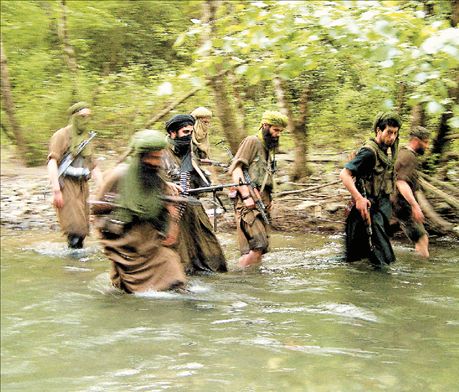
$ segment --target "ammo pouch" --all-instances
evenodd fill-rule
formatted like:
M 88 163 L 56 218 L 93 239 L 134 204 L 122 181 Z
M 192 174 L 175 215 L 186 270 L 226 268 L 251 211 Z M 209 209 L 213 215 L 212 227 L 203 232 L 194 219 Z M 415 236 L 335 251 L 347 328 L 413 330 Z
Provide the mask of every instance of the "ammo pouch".
M 64 175 L 67 177 L 73 177 L 77 179 L 80 179 L 89 180 L 91 174 L 90 173 L 90 169 L 81 167 L 82 168 L 76 168 L 72 166 L 69 166 L 65 172 Z
M 64 175 L 67 177 L 71 177 L 77 179 L 82 179 L 86 181 L 90 178 L 91 174 L 90 170 L 86 167 L 85 168 L 85 163 L 84 158 L 78 156 L 66 170 L 65 169 Z

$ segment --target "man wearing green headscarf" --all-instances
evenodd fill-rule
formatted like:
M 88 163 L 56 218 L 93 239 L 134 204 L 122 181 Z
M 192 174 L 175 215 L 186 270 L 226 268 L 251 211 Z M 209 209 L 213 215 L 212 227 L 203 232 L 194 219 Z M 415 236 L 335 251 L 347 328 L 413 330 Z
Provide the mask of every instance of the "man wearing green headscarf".
M 380 268 L 395 261 L 395 257 L 389 238 L 390 221 L 392 210 L 390 196 L 394 189 L 394 165 L 396 157 L 401 120 L 397 114 L 389 112 L 377 114 L 373 127 L 375 137 L 367 141 L 365 145 L 359 150 L 353 159 L 346 163 L 340 174 L 340 178 L 354 200 L 354 204 L 346 220 L 346 261 L 351 262 L 366 258 L 368 258 L 374 267 Z
M 181 288 L 185 285 L 186 281 L 184 270 L 177 252 L 170 248 L 177 241 L 178 229 L 177 221 L 178 213 L 176 206 L 165 201 L 165 195 L 174 193 L 166 181 L 161 165 L 161 158 L 167 143 L 165 137 L 160 131 L 146 130 L 135 133 L 130 144 L 131 157 L 129 162 L 119 164 L 105 176 L 105 180 L 97 196 L 98 204 L 94 204 L 94 213 L 104 216 L 97 218 L 97 225 L 105 253 L 112 262 L 111 281 L 114 286 L 128 293 L 143 292 L 151 290 L 158 291 Z
M 73 161 L 71 165 L 72 171 L 69 170 L 58 179 L 58 168 L 68 153 L 74 154 L 81 142 L 89 138 L 89 124 L 91 113 L 89 105 L 84 102 L 79 102 L 69 107 L 68 112 L 70 119 L 69 124 L 55 132 L 50 140 L 48 160 L 48 170 L 53 196 L 53 204 L 56 210 L 62 232 L 67 236 L 69 248 L 82 248 L 84 239 L 89 233 L 89 208 L 87 204 L 89 193 L 88 179 L 92 176 L 96 182 L 96 186 L 101 182 L 102 176 L 93 157 L 93 152 L 91 144 L 87 145 Z
M 279 142 L 280 135 L 287 125 L 289 119 L 278 111 L 267 111 L 263 114 L 258 134 L 246 137 L 241 143 L 235 156 L 229 168 L 229 172 L 235 183 L 246 182 L 244 177 L 243 170 L 247 170 L 252 181 L 257 187 L 257 191 L 268 210 L 271 208 L 273 184 L 273 176 L 276 167 L 275 152 Z M 259 212 L 255 207 L 255 202 L 247 185 L 240 185 L 238 189 L 235 204 L 235 209 L 238 239 L 241 255 L 238 266 L 244 267 L 260 263 L 264 253 L 268 252 L 269 242 L 268 229 Z

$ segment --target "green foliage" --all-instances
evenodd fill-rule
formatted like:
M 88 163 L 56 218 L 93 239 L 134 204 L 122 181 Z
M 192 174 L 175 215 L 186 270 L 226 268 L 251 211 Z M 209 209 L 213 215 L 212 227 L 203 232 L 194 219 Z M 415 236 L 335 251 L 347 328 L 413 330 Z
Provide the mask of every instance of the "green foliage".
M 204 1 L 146 1 L 67 1 L 68 37 L 76 55 L 80 97 L 95 104 L 93 126 L 100 136 L 100 143 L 108 145 L 118 139 L 117 148 L 122 148 L 132 132 L 143 127 L 149 118 L 179 97 L 196 87 L 203 86 L 207 78 L 224 69 L 231 70 L 233 87 L 243 99 L 245 120 L 249 133 L 256 131 L 262 110 L 277 107 L 272 81 L 276 75 L 288 85 L 287 93 L 296 114 L 301 90 L 310 87 L 308 123 L 310 148 L 348 149 L 369 136 L 373 116 L 377 111 L 396 108 L 401 82 L 407 87 L 400 110 L 405 124 L 409 124 L 410 109 L 421 102 L 426 107 L 428 126 L 435 127 L 442 112 L 450 109 L 454 115 L 448 123 L 456 129 L 459 123 L 459 110 L 451 95 L 452 89 L 456 87 L 459 64 L 459 33 L 449 25 L 450 2 L 440 0 L 430 1 L 431 8 L 418 1 L 222 1 L 213 26 L 201 22 Z M 7 58 L 17 118 L 25 133 L 30 152 L 27 158 L 30 164 L 44 163 L 46 146 L 51 133 L 67 123 L 65 111 L 72 101 L 73 76 L 68 71 L 58 30 L 63 15 L 59 1 L 2 1 L 2 38 Z M 207 87 L 176 108 L 176 112 L 186 112 L 203 105 L 215 110 L 213 97 Z M 219 122 L 216 118 L 217 133 L 210 136 L 213 142 L 222 139 Z M 294 142 L 288 135 L 283 142 L 290 149 Z M 2 124 L 8 129 L 6 118 L 2 115 Z M 162 122 L 152 126 L 162 129 Z M 211 40 L 205 40 L 211 30 Z

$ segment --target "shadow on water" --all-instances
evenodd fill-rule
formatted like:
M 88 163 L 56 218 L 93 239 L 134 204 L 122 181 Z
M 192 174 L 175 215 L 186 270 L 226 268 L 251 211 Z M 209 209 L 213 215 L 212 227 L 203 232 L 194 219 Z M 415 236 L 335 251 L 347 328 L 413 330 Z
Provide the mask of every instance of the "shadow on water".
M 2 390 L 87 391 L 151 391 L 174 390 L 201 391 L 277 391 L 284 388 L 295 391 L 364 390 L 453 390 L 458 383 L 457 367 L 459 363 L 459 271 L 457 243 L 446 241 L 432 247 L 432 258 L 427 261 L 418 259 L 410 247 L 396 243 L 395 251 L 399 260 L 386 271 L 375 271 L 365 262 L 348 265 L 340 261 L 343 237 L 335 236 L 273 234 L 272 252 L 266 255 L 262 265 L 241 272 L 236 266 L 238 255 L 232 235 L 219 235 L 229 260 L 229 273 L 191 277 L 188 293 L 147 293 L 127 296 L 112 288 L 109 282 L 109 264 L 95 241 L 88 241 L 86 250 L 69 253 L 60 238 L 46 237 L 40 238 L 34 233 L 21 233 L 21 237 L 2 236 Z

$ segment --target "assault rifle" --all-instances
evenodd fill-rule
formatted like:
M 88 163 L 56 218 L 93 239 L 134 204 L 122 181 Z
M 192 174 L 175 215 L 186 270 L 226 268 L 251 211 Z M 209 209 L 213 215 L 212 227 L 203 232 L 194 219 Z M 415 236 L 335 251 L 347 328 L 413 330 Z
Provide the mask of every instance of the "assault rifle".
M 368 208 L 368 219 L 365 220 L 365 227 L 368 238 L 368 244 L 370 252 L 370 257 L 374 257 L 374 253 L 375 249 L 372 239 L 373 232 L 372 229 L 372 224 L 371 219 L 370 208 Z M 359 183 L 361 190 L 362 196 L 366 199 L 367 199 L 367 195 L 365 187 L 362 179 L 359 179 Z
M 263 202 L 260 194 L 257 188 L 255 183 L 251 179 L 247 169 L 243 168 L 242 170 L 243 172 L 245 183 L 241 181 L 239 185 L 248 185 L 251 198 L 254 200 L 257 209 L 260 213 L 264 222 L 268 225 L 270 225 L 270 221 L 266 212 L 266 207 Z
M 239 185 L 249 185 L 247 184 L 228 183 L 230 184 L 221 184 L 213 186 L 201 187 L 192 189 L 188 189 L 187 192 L 190 195 L 203 193 L 212 192 L 213 194 L 213 202 L 212 200 L 213 207 L 214 229 L 214 231 L 217 231 L 217 200 L 226 213 L 226 209 L 219 199 L 218 200 L 217 191 L 221 191 L 225 188 L 230 187 L 236 187 Z
M 230 166 L 229 165 L 224 163 L 213 160 L 207 159 L 198 159 L 198 161 L 200 164 L 214 166 L 221 167 L 226 169 Z
M 74 155 L 70 152 L 65 155 L 61 163 L 58 168 L 58 178 L 61 182 L 61 176 L 66 175 L 66 174 L 71 176 L 78 177 L 87 177 L 90 173 L 89 169 L 85 168 L 74 168 L 70 166 L 74 161 L 84 149 L 92 140 L 96 136 L 96 132 L 90 131 L 88 139 L 84 140 L 78 145 Z

